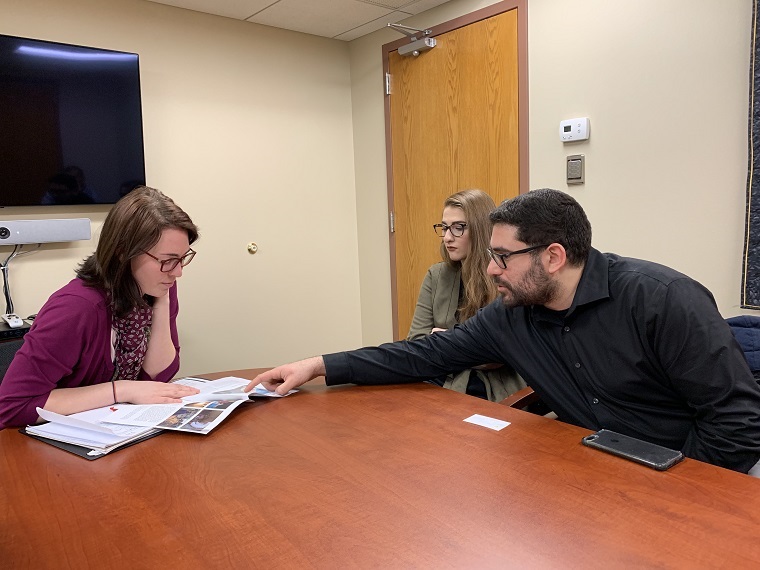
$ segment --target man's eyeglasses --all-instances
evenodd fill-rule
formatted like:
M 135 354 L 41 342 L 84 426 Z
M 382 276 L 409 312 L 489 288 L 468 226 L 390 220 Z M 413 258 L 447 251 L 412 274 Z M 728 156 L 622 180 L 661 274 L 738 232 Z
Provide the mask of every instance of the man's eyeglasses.
M 162 260 L 146 251 L 144 253 L 160 263 L 160 271 L 166 273 L 170 272 L 176 268 L 179 263 L 183 267 L 187 266 L 193 259 L 196 254 L 195 250 L 189 249 L 187 253 L 181 257 L 173 257 L 168 259 Z
M 451 225 L 443 224 L 444 223 L 432 225 L 434 230 L 437 235 L 442 238 L 445 237 L 446 232 L 450 230 L 452 237 L 461 237 L 464 233 L 467 227 L 467 223 L 459 222 Z
M 496 253 L 490 247 L 486 249 L 491 258 L 496 264 L 496 265 L 502 269 L 506 269 L 507 261 L 511 256 L 530 252 L 539 249 L 548 247 L 550 244 L 542 245 L 533 246 L 515 251 L 503 253 Z

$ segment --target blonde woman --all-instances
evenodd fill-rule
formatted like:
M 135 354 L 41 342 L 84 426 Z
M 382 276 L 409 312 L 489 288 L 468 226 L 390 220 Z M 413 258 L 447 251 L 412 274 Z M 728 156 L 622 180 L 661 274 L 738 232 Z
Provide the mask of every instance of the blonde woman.
M 408 339 L 413 340 L 447 329 L 470 318 L 482 307 L 495 300 L 497 296 L 496 286 L 486 272 L 490 258 L 488 253 L 491 231 L 489 216 L 495 205 L 491 197 L 481 190 L 474 189 L 457 192 L 444 201 L 441 223 L 432 226 L 441 239 L 441 255 L 443 260 L 429 268 L 421 288 Z M 486 364 L 476 369 L 467 369 L 437 379 L 433 381 L 446 388 L 494 401 L 499 401 L 526 386 L 524 381 L 512 370 L 507 367 L 493 367 Z

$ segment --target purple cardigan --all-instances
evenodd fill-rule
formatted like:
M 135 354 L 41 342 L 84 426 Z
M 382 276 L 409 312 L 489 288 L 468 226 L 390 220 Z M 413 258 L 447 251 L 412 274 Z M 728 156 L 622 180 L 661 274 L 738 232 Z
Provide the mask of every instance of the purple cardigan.
M 33 424 L 39 418 L 35 407 L 43 407 L 53 389 L 93 385 L 110 381 L 114 371 L 111 355 L 111 339 L 112 323 L 111 312 L 104 292 L 100 289 L 86 286 L 78 277 L 53 294 L 40 311 L 0 384 L 0 428 Z M 170 290 L 170 327 L 172 340 L 177 352 L 174 361 L 152 380 L 168 382 L 179 370 L 179 345 L 176 324 L 178 309 L 176 283 Z M 141 369 L 139 380 L 152 379 Z

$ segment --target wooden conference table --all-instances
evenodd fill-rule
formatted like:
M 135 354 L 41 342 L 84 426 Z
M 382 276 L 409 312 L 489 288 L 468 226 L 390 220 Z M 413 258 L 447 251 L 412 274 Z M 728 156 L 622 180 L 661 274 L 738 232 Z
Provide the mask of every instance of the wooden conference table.
M 309 383 L 296 396 L 243 405 L 208 436 L 170 432 L 91 462 L 10 430 L 0 431 L 0 565 L 4 568 L 590 568 L 637 567 L 708 568 L 760 568 L 760 480 L 688 459 L 664 474 L 580 445 L 586 430 L 425 384 L 379 387 L 328 387 Z M 498 432 L 461 421 L 475 412 L 512 423 Z M 255 369 L 231 373 L 252 379 Z

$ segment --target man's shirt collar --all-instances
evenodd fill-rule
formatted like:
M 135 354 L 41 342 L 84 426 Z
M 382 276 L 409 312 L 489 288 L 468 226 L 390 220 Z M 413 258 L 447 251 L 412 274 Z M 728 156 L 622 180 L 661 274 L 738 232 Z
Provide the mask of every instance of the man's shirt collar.
M 609 262 L 606 256 L 594 248 L 591 248 L 580 279 L 571 305 L 562 316 L 563 320 L 573 315 L 577 308 L 609 298 Z M 543 306 L 533 306 L 533 311 L 536 318 L 556 322 L 559 313 L 548 309 Z

